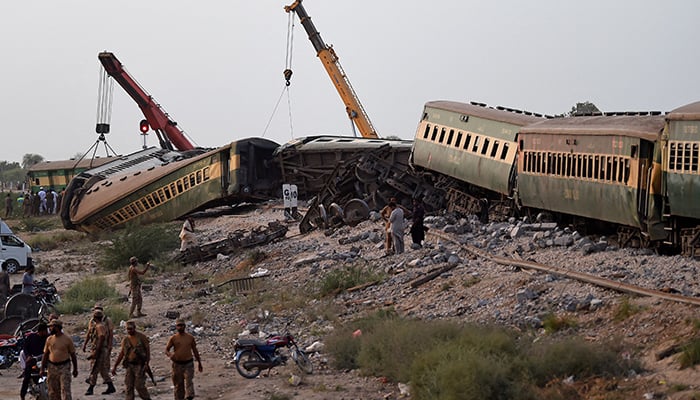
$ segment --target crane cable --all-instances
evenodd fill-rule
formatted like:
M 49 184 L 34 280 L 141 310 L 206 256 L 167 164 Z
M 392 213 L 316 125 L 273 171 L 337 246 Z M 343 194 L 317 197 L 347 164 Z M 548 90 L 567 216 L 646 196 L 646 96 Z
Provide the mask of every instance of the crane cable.
M 291 68 L 293 48 L 293 31 L 295 24 L 294 25 L 293 13 L 289 13 L 286 44 L 285 67 L 283 74 L 285 81 L 285 85 L 274 107 L 271 115 L 263 131 L 262 137 L 264 137 L 276 113 L 280 103 L 285 93 L 287 94 L 288 114 L 290 129 L 290 134 L 292 139 L 294 138 L 293 129 L 292 117 L 291 98 L 289 90 L 290 82 L 293 73 Z
M 98 90 L 98 97 L 96 121 L 96 133 L 100 134 L 109 133 L 109 129 L 111 118 L 113 97 L 114 85 L 114 81 L 109 76 L 106 70 L 100 65 L 100 72 Z

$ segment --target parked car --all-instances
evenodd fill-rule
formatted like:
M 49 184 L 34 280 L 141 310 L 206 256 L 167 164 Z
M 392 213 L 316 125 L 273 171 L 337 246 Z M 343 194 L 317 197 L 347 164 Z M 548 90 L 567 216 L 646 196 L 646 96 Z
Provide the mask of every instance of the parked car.
M 8 273 L 15 273 L 25 268 L 29 265 L 32 265 L 32 250 L 30 246 L 13 233 L 9 227 L 4 221 L 0 221 L 0 240 L 1 244 L 0 249 L 0 259 L 5 260 Z

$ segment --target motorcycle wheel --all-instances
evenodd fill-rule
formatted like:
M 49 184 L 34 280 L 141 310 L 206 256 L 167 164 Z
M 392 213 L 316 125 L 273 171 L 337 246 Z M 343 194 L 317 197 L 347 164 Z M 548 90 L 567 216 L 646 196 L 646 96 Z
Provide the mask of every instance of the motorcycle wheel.
M 41 382 L 34 385 L 34 389 L 33 396 L 34 394 L 36 400 L 49 400 L 48 393 L 47 384 L 44 380 L 44 382 Z
M 247 370 L 244 366 L 246 362 L 262 362 L 262 360 L 257 353 L 250 350 L 244 350 L 236 360 L 235 365 L 238 372 L 241 376 L 248 379 L 252 379 L 257 377 L 261 372 L 261 367 L 254 367 Z
M 297 349 L 291 353 L 292 357 L 299 369 L 303 372 L 307 374 L 313 374 L 313 365 L 311 361 L 305 352 Z
M 2 364 L 0 364 L 0 369 L 7 369 L 11 367 L 15 361 L 15 355 L 10 348 L 4 348 L 0 349 L 0 360 L 2 360 Z

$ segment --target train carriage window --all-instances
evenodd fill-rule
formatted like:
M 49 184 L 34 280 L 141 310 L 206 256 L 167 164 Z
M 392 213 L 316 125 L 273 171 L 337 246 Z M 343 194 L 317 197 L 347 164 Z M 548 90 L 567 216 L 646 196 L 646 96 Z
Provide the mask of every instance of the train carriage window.
M 507 157 L 509 146 L 509 145 L 507 142 L 503 144 L 503 145 L 500 157 L 501 160 L 505 160 Z
M 462 137 L 463 135 L 461 131 L 459 133 L 458 131 L 457 137 L 455 143 L 455 147 L 458 148 L 459 148 L 461 143 Z
M 167 186 L 163 188 L 164 196 L 165 194 L 166 199 L 169 199 L 173 197 L 171 193 L 170 188 L 171 187 Z
M 610 181 L 612 178 L 612 161 L 610 156 L 604 156 L 605 162 L 605 180 Z
M 431 141 L 435 141 L 437 137 L 438 129 L 436 125 L 435 127 L 434 125 L 432 135 L 431 137 Z
M 614 183 L 618 181 L 618 170 L 619 172 L 618 163 L 618 157 L 614 156 L 613 156 L 611 157 L 610 157 L 612 165 L 612 174 L 611 179 Z
M 625 158 L 624 161 L 624 181 L 622 181 L 626 184 L 629 184 L 629 181 L 631 169 L 630 159 L 629 158 Z
M 426 124 L 423 136 L 423 139 L 427 139 L 429 135 L 430 131 L 430 124 Z
M 451 128 L 447 139 L 447 145 L 451 145 L 453 138 L 454 134 L 454 130 L 452 129 Z
M 194 172 L 189 175 L 190 182 L 190 186 L 192 187 L 196 185 L 195 176 Z
M 668 169 L 670 170 L 674 170 L 675 168 L 676 145 L 675 143 L 674 143 L 670 143 L 669 156 L 669 162 Z
M 491 158 L 495 158 L 497 154 L 499 145 L 499 141 L 494 141 L 490 155 Z
M 625 166 L 625 158 L 619 156 L 618 161 L 618 176 L 617 181 L 621 183 L 624 182 Z
M 597 181 L 600 177 L 601 166 L 600 163 L 600 157 L 596 155 L 597 156 L 594 156 L 593 178 Z
M 686 143 L 685 145 L 684 160 L 684 171 L 690 171 L 691 163 L 691 147 L 690 143 Z
M 570 160 L 571 155 L 569 154 L 565 154 L 563 158 L 564 164 L 564 176 L 568 177 L 571 176 L 571 158 Z
M 468 133 L 465 140 L 463 148 L 464 150 L 468 150 L 471 140 L 472 137 L 471 134 Z
M 542 153 L 537 151 L 536 173 L 541 173 L 542 171 Z
M 692 158 L 691 163 L 692 161 L 692 166 L 691 168 L 692 172 L 696 173 L 698 172 L 699 152 L 699 146 L 697 143 L 693 143 L 692 148 Z
M 682 144 L 676 144 L 676 158 L 675 156 L 676 161 L 674 169 L 678 171 L 682 170 L 682 159 L 683 155 Z
M 442 128 L 441 129 L 439 139 L 439 143 L 443 143 L 445 138 L 446 130 L 444 127 Z
M 490 141 L 488 138 L 484 138 L 484 142 L 482 147 L 481 150 L 481 154 L 484 155 L 486 154 L 490 143 Z
M 547 165 L 546 174 L 552 174 L 553 161 L 552 160 L 553 156 L 551 152 L 547 152 Z
M 583 159 L 580 154 L 577 154 L 576 157 L 576 177 L 579 178 L 581 177 L 581 171 L 583 168 Z
M 203 180 L 206 181 L 210 179 L 209 171 L 209 167 L 208 166 L 203 169 Z
M 475 136 L 473 146 L 471 151 L 475 153 L 477 152 L 479 146 L 479 142 L 480 136 Z
M 531 172 L 532 166 L 531 168 L 532 163 L 531 154 L 530 152 L 525 152 L 524 155 L 523 159 L 524 159 L 523 171 L 526 172 Z

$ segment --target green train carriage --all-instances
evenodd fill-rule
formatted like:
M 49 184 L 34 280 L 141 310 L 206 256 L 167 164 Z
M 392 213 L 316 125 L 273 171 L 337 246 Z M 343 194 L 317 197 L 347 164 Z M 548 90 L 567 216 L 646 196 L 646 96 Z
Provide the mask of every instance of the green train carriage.
M 633 229 L 627 238 L 635 236 L 641 240 L 649 230 L 648 222 L 657 220 L 658 216 L 652 200 L 658 191 L 653 188 L 654 177 L 660 174 L 659 164 L 654 162 L 654 152 L 665 124 L 663 115 L 628 115 L 606 116 L 595 116 L 560 118 L 544 121 L 521 128 L 518 140 L 519 146 L 517 170 L 518 178 L 516 195 L 520 205 L 531 209 L 544 210 L 618 224 Z

